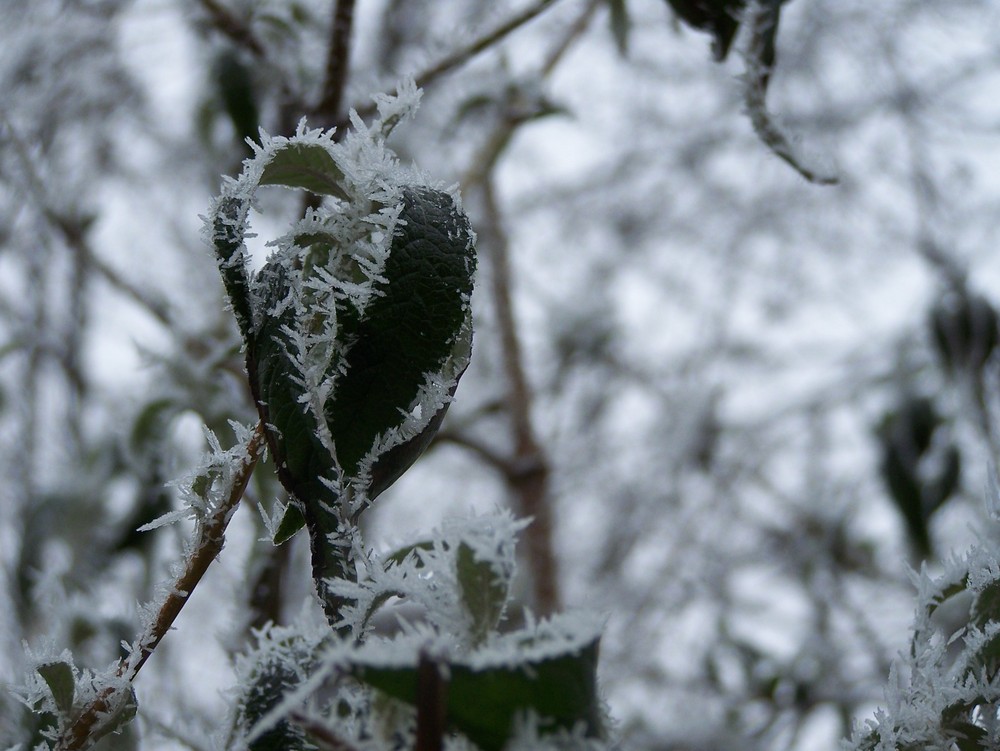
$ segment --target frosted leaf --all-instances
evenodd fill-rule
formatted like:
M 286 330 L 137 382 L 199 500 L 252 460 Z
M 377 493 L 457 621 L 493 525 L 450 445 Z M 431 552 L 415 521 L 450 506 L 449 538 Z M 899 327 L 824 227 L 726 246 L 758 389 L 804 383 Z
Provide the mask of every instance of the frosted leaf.
M 474 559 L 490 571 L 498 585 L 500 601 L 493 625 L 500 618 L 515 568 L 514 550 L 517 536 L 528 522 L 515 520 L 509 512 L 500 511 L 488 516 L 447 520 L 424 540 L 413 543 L 390 555 L 372 558 L 358 582 L 331 582 L 330 586 L 347 602 L 342 611 L 345 620 L 358 635 L 368 632 L 377 611 L 392 597 L 401 598 L 418 608 L 418 612 L 438 633 L 447 635 L 454 649 L 466 650 L 483 639 L 475 627 L 476 617 L 470 610 L 462 586 L 460 565 L 462 549 L 472 550 Z
M 24 646 L 28 662 L 35 667 L 25 678 L 25 683 L 13 688 L 13 694 L 33 712 L 54 715 L 57 719 L 56 725 L 42 734 L 47 740 L 55 742 L 74 720 L 79 709 L 99 700 L 105 710 L 97 714 L 88 736 L 91 741 L 95 741 L 107 734 L 118 731 L 134 717 L 136 710 L 136 699 L 130 681 L 119 674 L 117 662 L 100 672 L 77 667 L 69 650 L 57 653 L 50 642 L 33 649 Z

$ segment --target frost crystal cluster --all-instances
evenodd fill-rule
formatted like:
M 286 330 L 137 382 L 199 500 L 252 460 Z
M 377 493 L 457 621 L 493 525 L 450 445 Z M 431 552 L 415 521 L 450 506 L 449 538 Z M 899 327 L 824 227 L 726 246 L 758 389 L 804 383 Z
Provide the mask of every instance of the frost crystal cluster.
M 909 652 L 893 667 L 886 695 L 886 707 L 877 712 L 874 719 L 857 729 L 847 749 L 858 751 L 894 751 L 898 749 L 939 749 L 943 751 L 1000 750 L 1000 562 L 994 530 L 994 539 L 982 541 L 962 558 L 949 561 L 943 574 L 932 579 L 924 569 L 916 578 L 919 602 Z M 944 603 L 959 613 L 961 626 L 944 626 L 945 619 L 954 625 L 954 618 L 940 618 Z M 991 515 L 995 524 L 1000 526 L 1000 493 L 994 488 Z

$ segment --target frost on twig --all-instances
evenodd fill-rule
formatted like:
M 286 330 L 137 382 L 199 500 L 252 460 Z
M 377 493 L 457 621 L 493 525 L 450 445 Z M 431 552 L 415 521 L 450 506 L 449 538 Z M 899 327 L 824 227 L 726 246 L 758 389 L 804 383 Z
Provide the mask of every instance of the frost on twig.
M 122 643 L 126 655 L 102 675 L 77 670 L 68 655 L 39 665 L 35 672 L 51 693 L 51 703 L 58 711 L 59 724 L 52 737 L 56 751 L 71 751 L 90 748 L 100 737 L 121 727 L 135 716 L 136 702 L 131 682 L 170 628 L 209 566 L 223 548 L 225 529 L 245 489 L 257 460 L 263 451 L 263 431 L 260 425 L 252 432 L 246 427 L 234 424 L 233 428 L 239 442 L 233 449 L 224 450 L 210 433 L 211 451 L 198 471 L 183 485 L 186 507 L 182 515 L 195 519 L 195 540 L 185 548 L 184 562 L 171 569 L 171 584 L 161 586 L 154 601 L 141 607 L 141 634 L 132 644 Z M 35 711 L 45 711 L 45 705 L 36 703 L 31 705 Z M 36 679 L 32 696 L 37 697 L 39 684 Z
M 775 46 L 781 0 L 750 0 L 744 13 L 744 26 L 750 31 L 744 55 L 746 69 L 742 79 L 745 107 L 755 132 L 762 142 L 777 156 L 787 163 L 809 182 L 822 185 L 834 185 L 840 180 L 832 171 L 813 165 L 809 165 L 790 138 L 775 121 L 767 107 L 766 98 L 768 86 L 775 58 Z

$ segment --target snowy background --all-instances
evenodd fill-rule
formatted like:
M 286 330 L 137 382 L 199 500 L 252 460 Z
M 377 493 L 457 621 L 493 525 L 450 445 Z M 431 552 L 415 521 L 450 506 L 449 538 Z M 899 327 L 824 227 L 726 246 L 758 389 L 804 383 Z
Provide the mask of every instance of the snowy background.
M 1000 263 L 995 252 L 1000 204 L 1000 8 L 985 0 L 795 0 L 784 7 L 768 107 L 808 161 L 836 171 L 836 186 L 810 185 L 759 142 L 744 111 L 740 43 L 724 64 L 712 63 L 708 36 L 678 24 L 664 0 L 627 0 L 627 50 L 611 24 L 611 2 L 358 1 L 345 106 L 361 107 L 528 8 L 543 12 L 427 84 L 418 116 L 392 138 L 396 151 L 445 183 L 458 183 L 480 240 L 475 352 L 438 443 L 378 504 L 365 532 L 376 547 L 413 541 L 449 516 L 510 505 L 518 515 L 550 514 L 550 531 L 525 540 L 549 548 L 557 589 L 544 590 L 538 557 L 522 555 L 519 601 L 532 610 L 585 609 L 607 615 L 600 662 L 603 689 L 627 746 L 652 749 L 831 748 L 880 702 L 890 661 L 906 643 L 914 598 L 907 568 L 965 549 L 983 526 L 986 481 L 999 444 L 993 413 L 996 378 L 990 362 L 971 374 L 949 372 L 934 345 L 928 316 L 955 286 L 1000 305 Z M 250 101 L 266 131 L 287 134 L 320 96 L 332 3 L 321 0 L 5 0 L 0 5 L 0 440 L 0 675 L 11 684 L 26 667 L 22 642 L 72 647 L 81 661 L 99 668 L 115 659 L 118 641 L 134 636 L 136 610 L 177 554 L 185 529 L 167 527 L 138 540 L 128 530 L 177 503 L 168 486 L 204 452 L 203 423 L 226 435 L 226 419 L 253 421 L 235 326 L 201 228 L 222 174 L 236 174 L 245 155 L 236 108 Z M 265 542 L 256 502 L 270 504 L 281 490 L 262 466 L 221 557 L 137 682 L 142 748 L 204 748 L 226 716 L 234 659 L 263 618 L 289 621 L 315 608 L 303 539 L 276 554 Z M 914 394 L 930 397 L 942 419 L 934 447 L 955 446 L 962 456 L 961 482 L 929 519 L 930 553 L 919 553 L 883 478 L 878 427 Z M 262 197 L 257 254 L 302 208 L 278 193 Z M 7 697 L 0 700 L 0 741 L 25 741 L 22 708 Z M 220 7 L 252 35 L 260 51 L 225 23 Z M 541 469 L 542 492 L 525 481 L 524 467 Z M 242 80 L 226 79 L 224 62 L 236 59 Z

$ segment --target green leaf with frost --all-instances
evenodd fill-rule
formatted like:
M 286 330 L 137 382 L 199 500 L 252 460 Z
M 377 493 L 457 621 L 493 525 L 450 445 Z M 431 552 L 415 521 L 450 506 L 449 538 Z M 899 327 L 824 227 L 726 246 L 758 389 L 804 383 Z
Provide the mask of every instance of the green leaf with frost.
M 274 533 L 272 540 L 273 544 L 277 546 L 282 544 L 293 537 L 305 524 L 305 519 L 299 506 L 294 503 L 290 503 L 285 508 L 280 521 Z
M 72 712 L 75 694 L 75 678 L 72 666 L 64 661 L 58 660 L 37 665 L 36 670 L 45 682 L 60 713 L 67 716 Z
M 349 196 L 342 186 L 343 174 L 326 147 L 320 144 L 292 142 L 277 151 L 265 167 L 259 185 L 275 185 L 306 190 L 319 195 L 327 195 L 349 200 Z
M 457 579 L 463 605 L 471 618 L 473 643 L 482 644 L 497 625 L 503 613 L 508 598 L 509 578 L 498 572 L 492 562 L 479 558 L 472 547 L 462 541 L 456 552 L 456 567 Z
M 409 410 L 427 373 L 438 372 L 461 338 L 472 337 L 467 325 L 468 304 L 472 292 L 475 255 L 468 221 L 448 194 L 427 188 L 404 188 L 400 217 L 381 279 L 375 286 L 374 297 L 361 317 L 344 317 L 339 336 L 354 342 L 345 355 L 343 376 L 338 381 L 333 401 L 327 407 L 327 417 L 341 466 L 348 475 L 354 475 L 379 437 L 400 424 L 401 414 Z M 409 465 L 405 456 L 396 461 Z
M 100 723 L 94 726 L 89 735 L 90 741 L 94 742 L 110 734 L 119 732 L 136 717 L 138 706 L 135 691 L 131 684 L 127 684 L 126 686 L 115 691 L 110 700 L 112 705 L 110 712 L 101 719 Z

